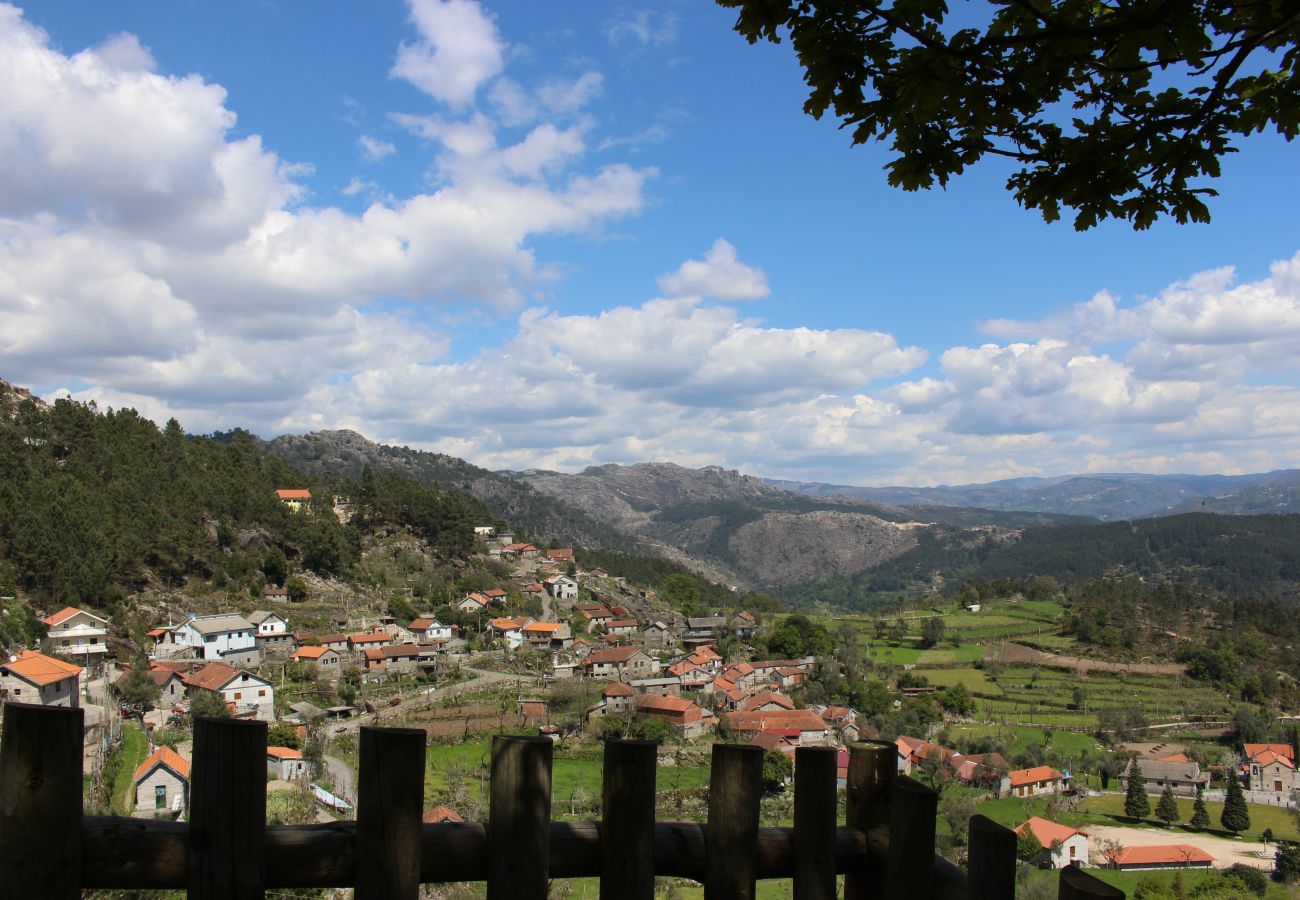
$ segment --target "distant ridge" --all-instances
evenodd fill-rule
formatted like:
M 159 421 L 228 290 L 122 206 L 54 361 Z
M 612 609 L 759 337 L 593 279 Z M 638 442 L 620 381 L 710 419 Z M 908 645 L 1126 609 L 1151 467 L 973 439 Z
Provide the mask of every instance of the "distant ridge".
M 1300 470 L 1291 469 L 1236 476 L 1212 475 L 1151 475 L 1136 473 L 1093 474 L 1009 479 L 990 483 L 931 487 L 854 486 L 772 479 L 765 479 L 769 485 L 815 497 L 841 496 L 904 507 L 923 506 L 944 506 L 1066 514 L 1111 521 L 1200 511 L 1244 515 L 1300 513 Z

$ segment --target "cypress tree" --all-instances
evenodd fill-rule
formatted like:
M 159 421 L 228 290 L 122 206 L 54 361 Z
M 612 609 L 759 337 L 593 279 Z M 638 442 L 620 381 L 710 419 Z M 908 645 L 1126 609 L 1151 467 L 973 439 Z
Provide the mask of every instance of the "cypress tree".
M 1164 822 L 1168 825 L 1178 818 L 1179 813 L 1176 801 L 1170 785 L 1166 785 L 1159 800 L 1155 812 L 1156 817 Z
M 1130 818 L 1137 819 L 1144 819 L 1150 814 L 1150 805 L 1145 788 L 1145 782 L 1136 759 L 1130 763 L 1124 806 L 1125 815 Z
M 1220 820 L 1223 827 L 1232 832 L 1237 833 L 1247 830 L 1250 826 L 1250 821 L 1248 807 L 1244 797 L 1239 778 L 1235 772 L 1229 770 L 1227 777 L 1227 786 L 1225 800 Z
M 1203 798 L 1203 790 L 1198 788 L 1194 803 L 1193 812 L 1189 825 L 1194 829 L 1199 830 L 1208 827 L 1210 823 L 1210 817 Z

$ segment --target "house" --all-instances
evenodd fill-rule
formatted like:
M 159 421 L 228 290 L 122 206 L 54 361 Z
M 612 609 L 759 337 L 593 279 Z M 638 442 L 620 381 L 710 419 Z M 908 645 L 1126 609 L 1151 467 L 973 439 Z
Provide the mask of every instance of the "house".
M 408 630 L 418 643 L 431 643 L 441 641 L 450 641 L 452 637 L 452 627 L 441 623 L 435 618 L 421 616 L 412 620 L 408 626 Z
M 606 624 L 606 633 L 609 634 L 626 636 L 630 638 L 634 638 L 639 630 L 639 624 L 635 618 L 622 618 L 620 619 L 613 619 Z
M 621 682 L 612 682 L 604 689 L 602 697 L 604 709 L 608 712 L 617 713 L 626 712 L 632 708 L 635 694 L 632 688 Z
M 47 635 L 54 652 L 61 656 L 78 658 L 88 666 L 103 661 L 108 650 L 107 639 L 109 621 L 90 612 L 74 607 L 68 607 L 42 619 L 47 628 Z
M 479 593 L 470 593 L 457 604 L 457 609 L 463 612 L 474 613 L 481 612 L 487 607 L 490 602 L 489 598 Z
M 184 675 L 178 669 L 151 663 L 149 673 L 160 692 L 158 707 L 163 708 L 171 708 L 185 699 L 187 686 Z
M 312 496 L 310 490 L 304 489 L 280 489 L 276 491 L 277 498 L 294 512 L 300 512 L 305 506 L 309 504 Z
M 232 666 L 257 665 L 261 660 L 261 653 L 256 640 L 257 627 L 242 616 L 231 614 L 218 614 L 190 618 L 171 628 L 171 642 L 195 658 L 212 661 L 222 661 Z
M 835 705 L 819 706 L 812 707 L 824 720 L 834 728 L 840 741 L 847 744 L 858 741 L 862 736 L 858 723 L 858 713 L 854 709 Z
M 1125 788 L 1135 768 L 1144 782 L 1147 793 L 1160 795 L 1168 785 L 1176 795 L 1194 796 L 1199 789 L 1208 786 L 1210 779 L 1209 772 L 1202 773 L 1197 762 L 1182 762 L 1154 759 L 1131 760 L 1119 777 Z
M 498 588 L 491 588 L 483 591 L 482 594 L 488 599 L 489 603 L 494 603 L 498 605 L 504 606 L 508 598 L 508 594 L 505 590 Z
M 270 585 L 263 586 L 261 597 L 265 600 L 280 602 L 287 602 L 289 598 L 287 588 Z
M 688 646 L 717 642 L 727 627 L 727 620 L 721 616 L 711 616 L 709 617 L 697 617 L 687 618 L 682 635 L 682 642 Z
M 658 662 L 651 657 L 640 647 L 629 646 L 604 649 L 589 654 L 584 662 L 588 675 L 593 678 L 613 678 L 628 681 L 638 678 L 653 677 L 658 671 Z
M 546 560 L 564 565 L 571 564 L 575 562 L 574 550 L 570 549 L 553 549 L 546 552 Z
M 832 730 L 823 719 L 814 712 L 807 709 L 783 710 L 756 712 L 739 711 L 727 713 L 724 718 L 728 726 L 737 734 L 748 735 L 757 732 L 770 731 L 778 733 L 801 746 L 833 746 Z
M 1244 744 L 1245 760 L 1241 768 L 1251 791 L 1287 794 L 1300 787 L 1300 783 L 1291 746 L 1287 744 Z
M 198 690 L 207 690 L 217 693 L 237 717 L 255 718 L 262 721 L 274 721 L 274 690 L 271 683 L 254 674 L 220 662 L 212 662 L 186 677 L 191 696 Z
M 294 649 L 296 641 L 287 628 L 287 621 L 276 613 L 264 610 L 254 610 L 247 618 L 256 628 L 255 640 L 263 655 L 282 659 Z
M 308 778 L 307 762 L 301 751 L 293 748 L 274 746 L 267 746 L 266 752 L 268 777 L 290 781 Z
M 345 634 L 331 634 L 323 636 L 318 639 L 321 646 L 342 655 L 349 652 L 349 636 Z
M 452 810 L 444 805 L 438 805 L 424 812 L 422 816 L 422 823 L 431 825 L 462 824 L 465 820 Z
M 544 649 L 563 650 L 572 644 L 572 633 L 569 625 L 565 623 L 549 622 L 530 622 L 521 629 L 523 640 L 531 646 Z
M 578 595 L 578 584 L 576 580 L 566 575 L 554 575 L 543 580 L 542 583 L 549 594 L 557 600 L 565 600 L 576 599 Z
M 757 630 L 757 619 L 747 611 L 741 611 L 731 618 L 728 623 L 728 628 L 736 638 L 743 641 L 751 639 Z
M 391 636 L 381 631 L 347 635 L 348 650 L 354 654 L 363 654 L 366 650 L 390 646 L 393 642 Z
M 429 645 L 402 644 L 367 648 L 362 654 L 366 673 L 376 674 L 416 674 L 425 664 L 434 664 L 441 645 Z
M 656 696 L 643 694 L 636 697 L 634 701 L 634 708 L 637 715 L 663 719 L 686 740 L 694 739 L 706 733 L 715 724 L 715 718 L 712 712 L 691 701 L 677 697 Z
M 23 703 L 74 708 L 79 708 L 80 678 L 82 668 L 66 661 L 47 656 L 36 651 L 24 650 L 19 653 L 13 661 L 0 664 L 0 701 L 10 700 Z
M 739 709 L 746 712 L 764 712 L 780 710 L 791 710 L 795 709 L 794 701 L 782 694 L 769 691 L 762 691 L 741 702 Z
M 532 622 L 532 618 L 526 617 L 511 618 L 507 617 L 497 617 L 489 620 L 488 629 L 493 638 L 504 642 L 509 649 L 516 650 L 522 645 L 524 638 L 522 630 L 524 626 Z
M 1123 870 L 1196 868 L 1211 868 L 1215 862 L 1214 857 L 1204 850 L 1187 844 L 1134 846 L 1106 852 L 1109 868 Z
M 675 641 L 675 636 L 669 626 L 661 621 L 653 621 L 644 629 L 643 636 L 645 647 L 664 648 L 672 645 Z
M 517 713 L 524 721 L 525 725 L 549 724 L 550 717 L 548 704 L 545 700 L 534 698 L 516 700 Z
M 651 677 L 649 678 L 634 678 L 629 683 L 630 687 L 637 693 L 659 696 L 679 696 L 681 692 L 681 682 L 675 677 Z
M 1088 836 L 1085 832 L 1036 816 L 1029 819 L 1014 830 L 1018 837 L 1028 829 L 1035 837 L 1043 849 L 1038 860 L 1030 861 L 1042 868 L 1060 869 L 1072 865 L 1086 865 L 1089 858 Z
M 162 746 L 148 757 L 136 768 L 133 778 L 135 790 L 135 816 L 144 818 L 173 817 L 187 812 L 190 764 L 170 748 Z
M 479 538 L 491 538 L 495 533 L 495 526 L 489 525 L 474 526 L 475 536 Z
M 339 677 L 342 667 L 340 654 L 334 650 L 321 646 L 303 646 L 294 651 L 290 658 L 294 662 L 315 665 L 320 676 L 332 681 Z
M 1034 768 L 1011 771 L 1000 780 L 999 796 L 1030 797 L 1058 793 L 1069 787 L 1068 777 L 1048 766 L 1039 766 Z

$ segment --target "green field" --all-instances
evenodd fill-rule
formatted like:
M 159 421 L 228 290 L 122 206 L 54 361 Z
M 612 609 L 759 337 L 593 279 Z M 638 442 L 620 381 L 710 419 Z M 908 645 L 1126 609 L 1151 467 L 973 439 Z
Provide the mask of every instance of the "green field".
M 1300 832 L 1288 809 L 1258 804 L 1248 804 L 1250 816 L 1250 828 L 1240 834 L 1249 841 L 1261 841 L 1263 830 L 1270 829 L 1275 839 L 1292 840 L 1300 839 Z M 1124 795 L 1115 794 L 1088 798 L 1081 802 L 1079 814 L 1094 822 L 1139 827 L 1165 827 L 1163 823 L 1152 818 L 1136 823 L 1123 815 Z M 1222 809 L 1222 803 L 1207 800 L 1206 806 L 1210 816 L 1211 826 L 1205 832 L 1222 836 L 1232 836 L 1218 825 Z M 1193 801 L 1189 798 L 1176 798 L 1180 814 L 1175 824 L 1189 820 L 1192 814 Z M 1155 807 L 1157 798 L 1151 797 L 1151 808 Z
M 117 768 L 114 777 L 112 800 L 113 811 L 125 815 L 130 814 L 134 808 L 134 796 L 132 792 L 135 771 L 148 755 L 149 741 L 147 736 L 132 719 L 123 725 L 122 734 L 123 739 Z

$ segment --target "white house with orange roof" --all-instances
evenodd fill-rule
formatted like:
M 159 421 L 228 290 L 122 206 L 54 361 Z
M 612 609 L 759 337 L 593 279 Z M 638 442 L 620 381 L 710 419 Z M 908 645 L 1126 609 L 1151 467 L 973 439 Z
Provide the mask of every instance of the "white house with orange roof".
M 169 747 L 164 746 L 159 748 L 138 766 L 133 777 L 135 792 L 135 816 L 144 818 L 173 817 L 187 813 L 190 764 Z
M 301 511 L 304 507 L 310 503 L 312 495 L 309 489 L 277 489 L 276 494 L 277 498 L 288 507 L 295 512 Z
M 1058 793 L 1068 788 L 1068 781 L 1063 773 L 1048 766 L 1040 766 L 1031 768 L 1011 771 L 1000 780 L 999 796 L 1032 797 Z
M 275 746 L 267 746 L 266 752 L 268 776 L 288 781 L 303 779 L 308 777 L 307 763 L 302 752 L 294 748 Z
M 1089 857 L 1089 838 L 1086 832 L 1036 816 L 1029 819 L 1014 830 L 1018 837 L 1029 829 L 1043 849 L 1039 859 L 1029 861 L 1042 867 L 1059 869 L 1072 865 L 1087 865 Z
M 523 627 L 534 621 L 528 617 L 497 617 L 489 620 L 488 629 L 493 638 L 503 641 L 509 649 L 514 650 L 519 648 L 524 640 Z
M 107 620 L 88 611 L 73 607 L 67 607 L 41 620 L 48 628 L 48 637 L 55 653 L 65 657 L 77 658 L 89 665 L 102 661 L 108 651 L 107 638 L 109 624 Z
M 78 708 L 81 667 L 34 651 L 21 651 L 14 660 L 0 664 L 0 701 L 11 701 L 32 704 Z

